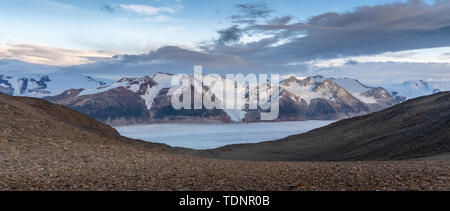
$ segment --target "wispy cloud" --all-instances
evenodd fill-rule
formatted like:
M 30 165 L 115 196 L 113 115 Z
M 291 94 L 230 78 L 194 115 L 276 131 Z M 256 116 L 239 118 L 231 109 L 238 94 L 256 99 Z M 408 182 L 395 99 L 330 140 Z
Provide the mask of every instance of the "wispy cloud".
M 102 51 L 81 51 L 56 48 L 45 46 L 25 44 L 16 44 L 12 45 L 6 45 L 0 46 L 0 59 L 10 59 L 19 60 L 31 63 L 39 64 L 64 66 L 86 64 L 96 62 L 102 59 L 110 58 L 117 53 L 112 52 Z
M 75 9 L 76 7 L 72 5 L 64 3 L 62 3 L 50 0 L 36 0 L 38 1 L 34 1 L 37 3 L 46 5 L 50 6 L 55 7 L 66 9 Z
M 442 48 L 420 49 L 404 51 L 390 52 L 379 54 L 373 55 L 355 56 L 339 58 L 329 59 L 317 59 L 309 61 L 308 63 L 314 66 L 321 67 L 341 67 L 347 65 L 351 65 L 357 63 L 387 63 L 391 62 L 398 63 L 424 63 L 422 64 L 431 63 L 443 63 L 450 64 L 450 58 L 439 52 L 450 50 L 450 47 L 444 47 Z
M 136 4 L 128 4 L 130 5 L 123 4 L 118 5 L 123 9 L 134 12 L 139 14 L 146 15 L 158 15 L 162 13 L 168 13 L 172 14 L 178 11 L 181 7 L 181 5 L 171 6 L 155 7 L 155 6 Z

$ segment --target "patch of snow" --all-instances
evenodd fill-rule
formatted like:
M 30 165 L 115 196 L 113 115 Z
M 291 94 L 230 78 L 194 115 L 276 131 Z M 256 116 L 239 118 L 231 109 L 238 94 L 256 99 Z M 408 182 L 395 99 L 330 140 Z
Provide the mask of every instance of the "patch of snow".
M 91 95 L 96 94 L 107 91 L 111 89 L 112 89 L 120 87 L 126 87 L 128 83 L 124 81 L 122 82 L 115 82 L 108 86 L 98 87 L 93 88 L 89 89 L 86 89 L 86 88 L 78 95 L 80 96 L 87 95 Z
M 379 102 L 373 97 L 370 97 L 364 96 L 358 93 L 349 93 L 352 95 L 362 102 L 368 104 L 375 104 Z
M 316 86 L 311 84 L 304 86 L 303 86 L 298 83 L 293 83 L 283 84 L 282 88 L 283 88 L 293 94 L 301 100 L 305 100 L 310 105 L 310 101 L 317 98 L 327 99 L 332 98 L 331 96 L 327 96 L 327 94 L 326 93 L 318 92 L 314 92 L 313 90 Z

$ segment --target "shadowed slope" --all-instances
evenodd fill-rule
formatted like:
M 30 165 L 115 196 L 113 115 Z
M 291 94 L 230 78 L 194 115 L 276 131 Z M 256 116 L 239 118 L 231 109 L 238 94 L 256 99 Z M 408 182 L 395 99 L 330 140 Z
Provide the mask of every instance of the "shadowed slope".
M 19 97 L 8 96 L 0 93 L 0 135 L 7 137 L 14 136 L 9 139 L 19 139 L 23 142 L 29 142 L 38 143 L 41 139 L 43 144 L 48 144 L 47 139 L 53 140 L 57 139 L 62 141 L 67 140 L 83 143 L 96 144 L 105 144 L 106 141 L 108 144 L 127 145 L 134 145 L 143 149 L 147 149 L 155 147 L 163 149 L 168 149 L 167 145 L 149 143 L 135 140 L 123 137 L 113 128 L 97 121 L 87 115 L 81 114 L 68 108 L 39 99 L 35 98 Z
M 304 134 L 292 136 L 281 140 L 256 144 L 232 145 L 213 150 L 191 153 L 199 156 L 238 160 L 283 161 L 336 161 L 369 160 L 399 160 L 433 156 L 450 152 L 450 92 L 445 92 L 408 101 L 385 110 L 367 115 L 340 121 L 330 125 Z

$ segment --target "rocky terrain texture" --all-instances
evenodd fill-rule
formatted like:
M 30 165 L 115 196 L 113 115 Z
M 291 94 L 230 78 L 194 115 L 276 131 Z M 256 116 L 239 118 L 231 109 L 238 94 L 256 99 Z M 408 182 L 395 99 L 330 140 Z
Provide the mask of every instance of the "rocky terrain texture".
M 87 116 L 58 105 L 37 99 L 7 96 L 0 94 L 0 190 L 372 190 L 450 190 L 450 163 L 447 156 L 436 156 L 413 160 L 391 161 L 349 162 L 267 162 L 237 161 L 201 158 L 173 154 L 173 152 L 190 151 L 186 149 L 174 149 L 161 144 L 154 144 L 121 137 L 114 129 Z M 438 95 L 430 98 L 437 100 L 445 95 Z

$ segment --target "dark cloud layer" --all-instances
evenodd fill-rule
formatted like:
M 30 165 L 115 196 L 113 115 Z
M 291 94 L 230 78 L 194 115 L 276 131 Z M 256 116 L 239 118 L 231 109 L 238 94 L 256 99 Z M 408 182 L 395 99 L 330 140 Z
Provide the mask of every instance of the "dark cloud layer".
M 211 52 L 237 55 L 245 59 L 275 62 L 282 62 L 305 61 L 320 58 L 333 58 L 343 56 L 367 55 L 393 51 L 450 46 L 450 1 L 439 1 L 432 6 L 416 0 L 404 3 L 399 3 L 360 7 L 345 13 L 326 13 L 315 16 L 304 22 L 297 22 L 291 23 L 292 17 L 276 18 L 270 20 L 265 24 L 249 24 L 239 33 L 265 33 L 274 35 L 272 39 L 265 39 L 255 43 L 209 46 L 204 48 Z M 286 41 L 284 44 L 274 47 L 272 46 L 282 40 Z
M 167 46 L 158 49 L 147 54 L 135 55 L 125 55 L 115 56 L 114 59 L 119 59 L 123 63 L 155 62 L 172 63 L 184 64 L 188 66 L 199 65 L 203 65 L 207 67 L 220 69 L 221 68 L 246 65 L 246 62 L 238 57 L 229 55 L 215 54 L 208 54 L 196 51 L 188 50 L 173 46 Z
M 235 23 L 239 23 L 254 24 L 258 19 L 265 18 L 269 17 L 273 10 L 269 8 L 266 4 L 261 2 L 262 3 L 255 3 L 237 4 L 234 6 L 235 10 L 235 14 L 230 17 L 231 20 Z
M 239 41 L 243 35 L 243 31 L 239 25 L 251 25 L 255 24 L 258 20 L 268 18 L 273 11 L 264 3 L 248 3 L 244 4 L 238 4 L 234 5 L 234 15 L 230 16 L 231 22 L 235 24 L 227 28 L 217 31 L 219 37 L 216 43 L 219 45 L 223 45 L 233 43 Z M 285 17 L 278 20 L 280 22 L 287 22 Z
M 271 16 L 272 10 L 264 4 L 242 4 L 236 5 L 236 13 L 230 18 L 235 22 L 229 27 L 218 31 L 218 39 L 208 44 L 201 46 L 202 52 L 187 50 L 175 47 L 165 47 L 144 55 L 124 55 L 119 57 L 126 63 L 145 61 L 161 61 L 188 65 L 201 64 L 207 67 L 223 69 L 240 67 L 244 68 L 256 67 L 268 70 L 283 71 L 290 68 L 289 64 L 293 63 L 297 64 L 315 59 L 329 59 L 350 56 L 369 55 L 406 50 L 450 46 L 450 1 L 438 1 L 434 4 L 430 5 L 417 0 L 413 0 L 403 3 L 398 3 L 360 7 L 344 13 L 328 13 L 320 14 L 302 22 L 295 21 L 293 16 L 275 17 Z M 271 35 L 269 37 L 258 41 L 247 43 L 238 42 L 244 34 L 251 36 L 257 34 Z M 348 64 L 357 64 L 353 61 Z
M 218 31 L 219 37 L 219 38 L 217 41 L 217 43 L 221 45 L 228 44 L 232 42 L 234 42 L 239 41 L 242 35 L 242 32 L 238 25 L 234 25 L 226 29 L 220 30 Z

